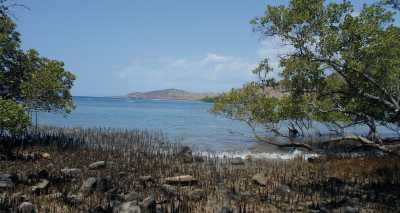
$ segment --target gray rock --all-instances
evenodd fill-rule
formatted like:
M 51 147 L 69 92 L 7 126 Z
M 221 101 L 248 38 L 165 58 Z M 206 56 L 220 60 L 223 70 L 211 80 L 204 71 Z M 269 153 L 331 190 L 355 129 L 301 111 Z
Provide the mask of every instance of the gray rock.
M 0 188 L 12 188 L 14 187 L 16 182 L 18 179 L 19 178 L 15 175 L 10 174 L 0 173 Z
M 81 169 L 75 168 L 65 168 L 61 170 L 61 174 L 62 173 L 67 176 L 71 176 L 76 177 L 81 175 L 82 171 Z
M 161 189 L 164 193 L 165 195 L 170 196 L 174 196 L 178 195 L 178 189 L 174 186 L 167 184 L 163 184 L 161 187 Z
M 127 201 L 133 201 L 142 200 L 143 198 L 140 194 L 134 191 L 133 191 L 125 195 L 124 196 L 124 200 Z
M 76 206 L 81 204 L 82 202 L 83 197 L 82 194 L 78 193 L 80 194 L 70 194 L 66 196 L 65 201 L 67 203 L 71 205 L 72 205 Z
M 80 189 L 80 191 L 86 193 L 94 191 L 96 186 L 97 179 L 93 177 L 89 177 L 91 178 L 86 179 L 83 183 Z
M 106 176 L 108 177 L 99 177 L 97 178 L 91 177 L 85 180 L 82 185 L 80 189 L 81 192 L 86 193 L 97 191 L 98 192 L 105 192 L 111 189 L 112 187 L 112 181 L 110 176 Z
M 150 196 L 146 198 L 142 201 L 142 204 L 143 208 L 151 212 L 154 212 L 156 209 L 156 204 L 157 206 L 155 198 L 152 196 Z
M 175 185 L 186 185 L 197 184 L 198 180 L 193 177 L 189 175 L 184 175 L 182 176 L 178 176 L 165 178 L 165 182 L 168 184 Z
M 204 190 L 200 189 L 194 189 L 194 190 L 189 192 L 188 195 L 189 199 L 197 201 L 199 201 L 205 198 L 206 198 L 207 194 Z
M 32 203 L 28 202 L 24 202 L 20 204 L 18 208 L 18 212 L 21 213 L 36 213 L 37 211 L 35 207 Z
M 358 208 L 353 207 L 349 206 L 344 206 L 346 207 L 341 207 L 336 209 L 331 212 L 335 213 L 356 213 L 360 212 Z
M 99 162 L 95 162 L 91 164 L 87 167 L 89 167 L 89 169 L 93 170 L 105 168 L 107 164 L 106 163 L 105 161 L 97 161 Z
M 286 185 L 280 184 L 282 185 L 279 185 L 277 189 L 279 191 L 277 192 L 284 193 L 290 193 L 291 191 L 290 187 Z
M 257 174 L 252 177 L 252 181 L 259 185 L 264 186 L 266 186 L 268 184 L 268 180 L 266 176 L 264 175 L 266 174 L 259 173 Z
M 49 181 L 45 179 L 41 179 L 39 183 L 32 187 L 32 192 L 35 193 L 41 193 L 47 189 L 49 185 L 50 182 Z
M 142 212 L 140 207 L 136 204 L 138 203 L 134 201 L 129 201 L 131 202 L 125 202 L 121 204 L 121 205 L 114 209 L 113 213 L 140 213 Z
M 233 213 L 232 209 L 231 209 L 227 207 L 223 207 L 217 212 L 220 213 Z
M 234 165 L 244 165 L 245 164 L 244 160 L 240 157 L 235 157 L 237 158 L 233 158 L 231 161 L 231 164 Z
M 96 179 L 96 191 L 101 192 L 105 192 L 111 189 L 112 187 L 112 180 L 110 176 L 106 176 L 108 177 L 100 177 Z
M 13 183 L 11 179 L 1 179 L 0 182 L 0 188 L 14 188 L 15 184 Z
M 153 182 L 154 182 L 154 180 L 152 176 L 148 175 L 144 176 L 140 176 L 139 179 L 142 183 Z
M 187 146 L 182 146 L 184 147 L 181 147 L 177 154 L 178 159 L 182 160 L 185 163 L 192 163 L 193 161 L 193 157 L 191 148 Z

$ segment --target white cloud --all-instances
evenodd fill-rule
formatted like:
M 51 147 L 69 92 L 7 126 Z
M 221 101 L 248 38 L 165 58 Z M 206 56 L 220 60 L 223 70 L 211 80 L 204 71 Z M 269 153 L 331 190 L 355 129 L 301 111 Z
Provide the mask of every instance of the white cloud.
M 257 52 L 257 58 L 253 60 L 210 52 L 197 59 L 181 58 L 169 60 L 161 59 L 144 60 L 140 59 L 132 60 L 131 63 L 117 70 L 114 77 L 119 83 L 120 89 L 128 91 L 141 91 L 158 89 L 173 88 L 183 89 L 202 92 L 211 91 L 225 91 L 233 88 L 240 87 L 245 83 L 253 80 L 257 77 L 251 71 L 261 59 L 268 57 L 274 69 L 279 71 L 279 57 L 289 52 L 291 48 L 282 44 L 278 39 L 269 39 L 261 42 L 261 46 Z
M 241 58 L 212 53 L 208 53 L 204 57 L 196 59 L 157 60 L 147 61 L 134 60 L 128 65 L 122 68 L 116 75 L 122 85 L 129 85 L 129 90 L 142 90 L 161 89 L 173 87 L 196 91 L 224 91 L 234 87 L 239 87 L 244 83 L 254 79 L 251 70 L 257 65 Z

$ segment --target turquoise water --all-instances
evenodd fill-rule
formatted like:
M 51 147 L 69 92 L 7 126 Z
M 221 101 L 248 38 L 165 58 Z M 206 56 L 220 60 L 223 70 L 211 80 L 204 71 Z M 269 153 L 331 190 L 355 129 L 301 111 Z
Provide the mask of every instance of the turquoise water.
M 172 142 L 178 142 L 184 144 L 189 145 L 195 149 L 203 151 L 222 152 L 238 152 L 242 153 L 255 152 L 274 152 L 281 151 L 272 146 L 258 143 L 253 139 L 252 134 L 248 126 L 241 122 L 216 116 L 207 112 L 213 104 L 199 101 L 161 100 L 140 100 L 108 98 L 86 97 L 74 97 L 76 108 L 71 114 L 66 117 L 60 114 L 46 113 L 38 113 L 38 123 L 40 124 L 64 127 L 104 127 L 128 129 L 144 129 L 154 131 L 160 131 L 166 134 L 170 138 Z M 367 134 L 367 128 L 355 127 L 347 130 L 354 133 L 363 134 Z M 380 132 L 384 135 L 389 136 L 397 136 L 393 133 L 384 128 L 380 128 Z M 326 128 L 322 125 L 316 124 L 318 131 L 327 132 Z
M 63 127 L 104 127 L 134 129 L 144 129 L 156 131 L 161 131 L 169 136 L 171 140 L 190 145 L 195 148 L 207 151 L 236 151 L 248 149 L 256 143 L 252 138 L 250 130 L 245 124 L 213 115 L 208 112 L 212 104 L 198 101 L 160 100 L 135 100 L 108 98 L 86 97 L 74 97 L 76 108 L 71 114 L 66 117 L 60 114 L 44 113 L 38 114 L 38 123 Z

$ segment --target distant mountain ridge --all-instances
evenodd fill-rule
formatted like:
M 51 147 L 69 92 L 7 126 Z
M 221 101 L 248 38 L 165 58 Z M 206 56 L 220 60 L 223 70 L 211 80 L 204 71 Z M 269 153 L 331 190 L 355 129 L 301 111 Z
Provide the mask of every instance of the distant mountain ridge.
M 133 92 L 128 94 L 127 96 L 128 98 L 141 99 L 156 99 L 175 100 L 201 100 L 207 97 L 214 97 L 218 95 L 217 93 L 201 93 L 191 92 L 183 90 L 177 89 L 165 89 L 163 90 L 157 90 L 145 92 Z

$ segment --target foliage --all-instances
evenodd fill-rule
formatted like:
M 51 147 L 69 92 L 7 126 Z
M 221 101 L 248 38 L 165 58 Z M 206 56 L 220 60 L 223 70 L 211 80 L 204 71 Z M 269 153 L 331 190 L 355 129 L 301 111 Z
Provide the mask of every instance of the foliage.
M 4 100 L 0 98 L 0 135 L 4 134 L 6 130 L 12 134 L 14 135 L 17 134 L 22 133 L 22 130 L 26 128 L 28 125 L 30 121 L 29 117 L 26 113 L 25 109 L 22 105 L 15 102 L 11 100 Z
M 6 5 L 4 0 L 0 1 L 0 93 L 2 113 L 1 116 L 2 121 L 0 128 L 14 134 L 16 129 L 23 131 L 29 120 L 29 111 L 36 110 L 53 111 L 69 113 L 74 107 L 70 92 L 75 78 L 73 74 L 64 69 L 64 63 L 60 61 L 48 59 L 40 56 L 38 52 L 32 49 L 25 51 L 21 48 L 20 34 L 16 30 L 16 25 L 13 20 L 9 17 L 9 9 Z
M 269 77 L 272 70 L 268 65 L 268 59 L 264 60 L 254 72 L 259 76 L 259 80 L 251 85 L 258 86 L 249 93 L 247 84 L 240 90 L 235 90 L 223 95 L 214 106 L 213 112 L 255 124 L 261 124 L 269 130 L 279 130 L 270 127 L 287 120 L 291 127 L 300 130 L 311 127 L 314 121 L 321 121 L 338 129 L 359 124 L 369 127 L 370 131 L 369 138 L 375 142 L 380 141 L 377 125 L 393 126 L 400 127 L 400 28 L 394 23 L 394 12 L 381 3 L 365 5 L 359 14 L 355 14 L 352 4 L 347 0 L 340 3 L 326 3 L 322 0 L 291 0 L 288 6 L 267 6 L 265 15 L 251 20 L 255 30 L 266 37 L 277 37 L 284 43 L 291 46 L 293 50 L 285 56 L 281 57 L 280 64 L 282 68 L 279 72 L 280 79 Z M 269 96 L 256 91 L 271 87 L 284 93 L 281 97 L 273 99 L 263 96 Z

